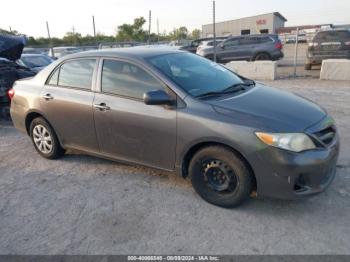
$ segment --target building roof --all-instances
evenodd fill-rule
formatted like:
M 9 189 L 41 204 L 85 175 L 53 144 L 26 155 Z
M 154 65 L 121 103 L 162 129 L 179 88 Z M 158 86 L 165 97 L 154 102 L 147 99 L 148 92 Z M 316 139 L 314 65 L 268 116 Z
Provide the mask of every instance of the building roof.
M 261 16 L 266 15 L 272 14 L 278 17 L 286 22 L 288 21 L 285 17 L 278 12 L 275 12 L 271 13 L 266 13 L 253 16 L 239 18 L 237 19 L 229 20 L 218 22 L 216 22 L 216 24 L 229 22 L 233 21 L 237 21 L 243 19 L 257 17 Z M 208 24 L 202 25 L 205 26 L 212 25 L 212 23 Z

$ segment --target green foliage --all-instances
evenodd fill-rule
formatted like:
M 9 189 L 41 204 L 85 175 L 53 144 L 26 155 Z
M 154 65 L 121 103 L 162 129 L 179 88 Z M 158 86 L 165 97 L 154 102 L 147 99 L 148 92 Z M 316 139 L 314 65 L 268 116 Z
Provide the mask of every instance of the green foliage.
M 87 35 L 83 36 L 79 33 L 75 32 L 67 32 L 63 38 L 57 38 L 55 37 L 51 38 L 51 42 L 47 37 L 39 37 L 35 38 L 29 35 L 27 46 L 36 47 L 47 47 L 52 43 L 53 46 L 73 45 L 94 45 L 98 43 L 104 42 L 127 41 L 147 42 L 148 38 L 148 31 L 143 29 L 146 23 L 145 17 L 134 18 L 133 24 L 124 24 L 118 27 L 116 36 L 108 36 L 98 32 L 95 37 L 91 35 Z M 151 42 L 181 40 L 192 39 L 196 39 L 200 38 L 201 31 L 199 29 L 195 29 L 191 32 L 184 26 L 174 29 L 170 33 L 164 32 L 158 35 L 153 33 L 150 35 Z M 6 34 L 17 35 L 20 33 L 14 30 L 10 32 L 0 28 L 0 34 Z
M 198 29 L 194 29 L 191 34 L 191 38 L 194 39 L 199 39 L 201 36 L 201 31 Z
M 147 32 L 143 30 L 143 26 L 146 22 L 146 21 L 143 17 L 139 17 L 134 19 L 134 23 L 132 24 L 124 24 L 118 27 L 118 29 L 116 37 L 117 41 L 136 41 L 143 42 L 147 40 Z

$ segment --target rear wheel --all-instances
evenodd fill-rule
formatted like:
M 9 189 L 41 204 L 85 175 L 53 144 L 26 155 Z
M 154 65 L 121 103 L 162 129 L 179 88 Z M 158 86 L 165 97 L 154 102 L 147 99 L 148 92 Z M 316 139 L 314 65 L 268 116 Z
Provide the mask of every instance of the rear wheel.
M 219 146 L 211 146 L 203 149 L 196 153 L 190 163 L 189 170 L 192 184 L 196 192 L 206 201 L 212 204 L 228 208 L 238 206 L 248 199 L 253 189 L 254 183 L 253 176 L 245 162 L 236 154 L 230 150 Z
M 311 70 L 312 69 L 312 65 L 308 63 L 309 64 L 305 64 L 305 70 Z
M 31 122 L 30 129 L 30 135 L 34 146 L 38 153 L 42 156 L 49 159 L 56 159 L 64 155 L 64 150 L 59 143 L 57 136 L 51 126 L 47 122 L 44 118 L 40 117 L 35 119 Z
M 271 60 L 271 58 L 269 54 L 267 53 L 259 53 L 256 55 L 255 56 L 253 60 L 256 61 Z

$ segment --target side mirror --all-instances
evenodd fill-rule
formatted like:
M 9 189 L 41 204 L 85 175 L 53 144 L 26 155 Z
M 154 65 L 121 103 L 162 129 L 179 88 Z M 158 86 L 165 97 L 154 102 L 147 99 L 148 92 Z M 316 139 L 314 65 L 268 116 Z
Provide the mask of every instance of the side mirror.
M 144 94 L 143 99 L 145 104 L 148 105 L 174 105 L 175 103 L 174 99 L 171 97 L 170 97 L 168 93 L 167 93 L 163 90 L 158 90 L 154 91 L 151 91 Z
M 224 44 L 222 42 L 218 44 L 218 47 L 224 49 Z

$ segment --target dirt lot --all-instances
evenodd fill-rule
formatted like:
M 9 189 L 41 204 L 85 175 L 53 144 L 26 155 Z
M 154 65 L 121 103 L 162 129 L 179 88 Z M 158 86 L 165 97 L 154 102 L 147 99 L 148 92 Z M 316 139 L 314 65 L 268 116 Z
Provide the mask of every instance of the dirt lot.
M 132 167 L 71 152 L 58 161 L 49 161 L 42 158 L 35 152 L 28 137 L 19 133 L 8 123 L 0 123 L 0 254 L 167 254 L 350 254 L 350 83 L 322 81 L 314 79 L 281 80 L 269 83 L 274 86 L 289 90 L 316 101 L 324 106 L 336 119 L 341 137 L 342 146 L 336 179 L 329 189 L 321 195 L 302 201 L 293 202 L 267 199 L 253 199 L 238 209 L 227 210 L 207 204 L 196 195 L 187 181 L 173 175 L 139 167 Z

